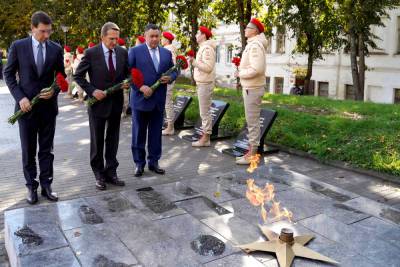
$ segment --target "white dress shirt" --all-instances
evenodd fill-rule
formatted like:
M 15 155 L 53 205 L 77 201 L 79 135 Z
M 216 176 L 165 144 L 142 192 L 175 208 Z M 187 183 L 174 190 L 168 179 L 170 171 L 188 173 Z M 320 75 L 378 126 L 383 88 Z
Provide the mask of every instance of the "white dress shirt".
M 110 49 L 105 46 L 103 42 L 102 45 L 102 46 L 105 59 L 106 64 L 108 69 L 109 69 L 109 65 L 108 61 L 109 57 L 109 51 Z M 112 49 L 113 53 L 112 51 L 112 59 L 114 67 L 114 70 L 116 70 L 116 56 L 115 49 Z

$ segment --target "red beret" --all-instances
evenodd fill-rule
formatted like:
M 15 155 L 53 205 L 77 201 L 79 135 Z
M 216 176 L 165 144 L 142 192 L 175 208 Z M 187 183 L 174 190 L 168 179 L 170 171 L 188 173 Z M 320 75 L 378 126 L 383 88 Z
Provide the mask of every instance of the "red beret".
M 264 31 L 264 26 L 258 19 L 254 18 L 252 18 L 250 22 L 251 23 L 255 25 L 258 29 L 260 33 L 263 33 Z
M 175 37 L 174 36 L 171 32 L 163 32 L 162 34 L 164 38 L 165 38 L 172 42 L 173 41 Z
M 83 52 L 84 54 L 84 48 L 80 46 L 78 46 L 77 49 L 78 53 L 82 54 Z
M 124 46 L 125 44 L 125 40 L 122 38 L 118 38 L 118 41 L 117 41 L 120 46 Z
M 71 52 L 71 48 L 69 46 L 65 45 L 64 48 L 65 51 L 67 52 Z
M 210 31 L 207 27 L 203 26 L 200 26 L 199 28 L 200 32 L 204 33 L 206 35 L 207 39 L 211 38 L 212 36 L 212 34 L 211 29 Z
M 94 45 L 96 44 L 92 42 L 91 41 L 88 45 L 89 48 L 96 46 Z
M 141 42 L 139 43 L 145 43 L 146 41 L 144 37 L 140 35 L 136 38 Z

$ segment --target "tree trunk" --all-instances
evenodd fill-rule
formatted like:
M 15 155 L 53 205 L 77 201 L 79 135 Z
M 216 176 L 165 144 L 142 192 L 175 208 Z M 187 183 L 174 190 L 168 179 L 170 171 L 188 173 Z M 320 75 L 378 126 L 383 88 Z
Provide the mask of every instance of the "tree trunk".
M 311 80 L 313 68 L 313 55 L 311 54 L 308 55 L 307 72 L 304 81 L 304 94 L 309 95 L 311 94 L 311 87 L 310 89 L 311 84 Z
M 350 51 L 351 67 L 353 82 L 353 86 L 355 93 L 356 100 L 357 99 L 359 99 L 360 86 L 359 79 L 359 73 L 357 59 L 357 53 L 358 49 L 357 42 L 357 36 L 352 25 L 352 21 L 350 21 L 349 41 L 350 43 Z
M 313 44 L 313 38 L 311 34 L 307 34 L 308 44 L 308 56 L 307 67 L 307 71 L 306 75 L 304 79 L 304 94 L 309 96 L 311 89 L 310 87 L 313 68 L 314 53 Z
M 242 53 L 244 50 L 247 43 L 245 35 L 245 30 L 246 26 L 245 17 L 244 3 L 243 0 L 236 0 L 238 12 L 239 17 L 239 21 L 241 40 L 241 46 L 240 55 L 242 55 Z
M 194 2 L 193 0 L 193 5 L 192 7 L 194 8 L 193 12 L 189 13 L 192 14 L 189 16 L 191 28 L 190 45 L 191 49 L 196 52 L 198 44 L 197 45 L 196 35 L 199 27 L 197 19 L 196 14 L 198 14 L 199 9 L 197 0 L 195 0 Z M 190 70 L 191 72 L 191 84 L 195 86 L 193 66 Z
M 350 37 L 350 51 L 351 69 L 353 81 L 353 86 L 355 94 L 355 98 L 358 99 L 359 97 L 358 95 L 360 91 L 359 76 L 358 66 L 357 59 L 357 54 L 356 35 L 354 34 L 350 34 L 349 39 Z
M 357 100 L 364 101 L 365 73 L 366 68 L 365 63 L 365 53 L 364 38 L 363 34 L 360 33 L 358 36 L 358 49 L 359 61 L 358 66 L 359 74 L 358 72 L 359 90 L 357 94 L 356 93 L 357 99 Z

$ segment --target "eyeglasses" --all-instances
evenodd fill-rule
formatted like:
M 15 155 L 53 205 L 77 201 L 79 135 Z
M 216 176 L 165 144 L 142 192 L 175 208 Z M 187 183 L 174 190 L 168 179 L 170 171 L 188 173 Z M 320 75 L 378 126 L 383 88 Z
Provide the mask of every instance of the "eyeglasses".
M 53 30 L 37 30 L 42 34 L 46 34 L 44 33 L 52 34 L 53 32 Z

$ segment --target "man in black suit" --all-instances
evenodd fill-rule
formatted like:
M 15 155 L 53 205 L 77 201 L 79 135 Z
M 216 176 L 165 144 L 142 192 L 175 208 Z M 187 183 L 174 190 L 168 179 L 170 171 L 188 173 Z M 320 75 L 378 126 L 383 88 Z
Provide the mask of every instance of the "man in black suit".
M 116 157 L 119 143 L 119 137 L 120 121 L 123 105 L 123 91 L 121 90 L 112 95 L 106 97 L 104 90 L 123 81 L 128 75 L 128 55 L 126 49 L 117 46 L 117 41 L 119 37 L 120 29 L 115 23 L 108 22 L 103 25 L 101 32 L 101 43 L 87 50 L 82 60 L 78 66 L 74 75 L 74 79 L 89 96 L 101 100 L 88 108 L 91 144 L 90 149 L 90 163 L 96 179 L 96 188 L 100 190 L 106 190 L 106 182 L 119 186 L 125 186 L 124 182 L 118 178 L 116 170 L 119 164 Z M 129 89 L 129 84 L 124 84 L 122 89 Z M 89 73 L 90 83 L 86 80 L 86 73 Z M 106 126 L 107 128 L 106 136 L 104 139 Z M 104 141 L 105 143 L 105 153 L 103 153 L 104 149 Z M 105 154 L 105 166 L 104 161 L 103 154 Z
M 22 156 L 23 170 L 28 190 L 27 202 L 34 205 L 38 200 L 37 191 L 39 183 L 35 180 L 37 175 L 36 160 L 37 141 L 39 145 L 38 155 L 40 173 L 39 178 L 42 190 L 41 194 L 51 201 L 57 201 L 58 197 L 52 190 L 51 186 L 53 179 L 53 144 L 56 122 L 56 117 L 58 113 L 57 93 L 53 91 L 46 93 L 39 92 L 44 88 L 50 87 L 54 80 L 56 73 L 60 72 L 65 76 L 63 60 L 63 52 L 61 47 L 56 43 L 49 40 L 52 30 L 52 22 L 50 17 L 42 11 L 38 11 L 33 14 L 31 18 L 31 24 L 32 36 L 13 42 L 9 50 L 7 65 L 5 66 L 4 75 L 6 83 L 10 91 L 16 102 L 15 110 L 21 109 L 22 111 L 27 113 L 19 119 L 19 129 L 22 151 Z M 41 101 L 32 110 L 31 103 L 32 98 L 39 93 Z M 18 72 L 18 81 L 16 76 Z

